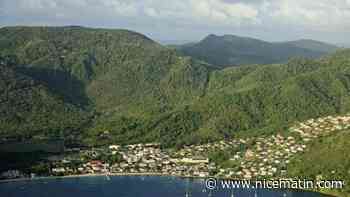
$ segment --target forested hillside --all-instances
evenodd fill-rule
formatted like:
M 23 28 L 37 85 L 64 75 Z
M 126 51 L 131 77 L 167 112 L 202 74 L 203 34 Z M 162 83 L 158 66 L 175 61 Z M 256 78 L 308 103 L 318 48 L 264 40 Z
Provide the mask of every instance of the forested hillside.
M 47 86 L 50 90 L 61 96 L 64 102 L 86 111 L 94 111 L 97 122 L 103 121 L 103 127 L 108 126 L 108 121 L 104 118 L 116 120 L 133 119 L 138 121 L 151 120 L 164 112 L 172 110 L 178 105 L 184 105 L 192 102 L 194 98 L 204 95 L 211 67 L 192 59 L 178 56 L 174 50 L 170 50 L 137 33 L 125 30 L 115 30 L 93 29 L 78 27 L 11 27 L 0 29 L 0 55 L 3 64 L 13 65 L 19 73 L 29 76 Z M 123 126 L 118 124 L 115 130 Z M 128 131 L 132 136 L 134 131 Z
M 50 28 L 40 27 L 29 28 L 23 27 L 15 27 L 11 28 L 1 28 L 0 33 L 1 56 L 12 61 L 16 65 L 21 65 L 20 70 L 38 80 L 45 82 L 53 89 L 63 94 L 67 101 L 75 104 L 84 105 L 92 104 L 99 109 L 109 110 L 125 104 L 150 101 L 162 99 L 176 101 L 203 94 L 203 87 L 207 80 L 208 68 L 189 59 L 177 56 L 173 50 L 169 50 L 140 34 L 124 30 L 114 30 L 92 29 L 77 27 L 54 27 Z
M 340 48 L 335 45 L 329 44 L 322 42 L 313 40 L 305 39 L 300 39 L 300 40 L 285 42 L 287 44 L 293 45 L 300 48 L 308 49 L 313 51 L 317 51 L 327 53 L 329 53 L 337 51 Z
M 285 64 L 240 66 L 221 69 L 203 62 L 178 54 L 175 50 L 159 45 L 143 35 L 125 30 L 92 29 L 80 27 L 6 27 L 0 29 L 0 56 L 3 65 L 12 65 L 14 75 L 25 76 L 42 85 L 49 96 L 42 96 L 32 101 L 39 102 L 41 111 L 28 110 L 24 117 L 45 117 L 44 121 L 28 121 L 36 127 L 29 127 L 16 119 L 14 115 L 5 115 L 8 121 L 1 122 L 1 128 L 8 133 L 22 134 L 30 131 L 49 134 L 52 129 L 64 131 L 71 127 L 71 121 L 76 120 L 75 125 L 84 125 L 80 131 L 85 143 L 90 145 L 107 143 L 160 142 L 165 146 L 179 146 L 186 144 L 205 142 L 238 135 L 257 135 L 276 132 L 282 130 L 294 121 L 349 111 L 350 107 L 349 89 L 350 85 L 350 52 L 345 50 L 318 60 L 294 59 Z M 1 103 L 0 107 L 8 114 L 21 112 L 22 108 Z M 29 106 L 35 110 L 37 105 L 30 100 Z M 12 87 L 6 84 L 1 86 L 1 90 Z M 57 118 L 62 118 L 58 125 L 54 124 Z M 46 105 L 51 110 L 43 114 Z M 60 103 L 60 107 L 56 110 L 56 103 Z M 51 124 L 42 124 L 46 121 Z
M 251 64 L 262 64 L 283 63 L 287 62 L 290 58 L 294 57 L 317 58 L 328 53 L 335 52 L 338 48 L 333 45 L 321 42 L 310 40 L 300 40 L 288 42 L 268 42 L 256 39 L 231 35 L 218 36 L 216 35 L 209 35 L 198 43 L 194 43 L 182 45 L 176 47 L 181 53 L 207 62 L 216 65 L 223 67 Z
M 87 115 L 79 109 L 73 106 L 64 103 L 59 95 L 51 92 L 43 85 L 27 76 L 18 73 L 8 66 L 0 65 L 0 135 L 8 137 L 14 136 L 29 137 L 36 135 L 45 135 L 54 137 L 58 137 L 66 132 L 67 133 L 81 129 L 82 125 L 85 121 Z
M 349 170 L 350 164 L 350 159 L 348 155 L 350 150 L 350 135 L 349 130 L 345 130 L 337 134 L 318 139 L 316 142 L 312 143 L 311 147 L 304 153 L 296 157 L 292 163 L 288 165 L 289 176 L 294 177 L 305 178 L 317 180 L 317 179 L 326 180 L 341 180 L 345 181 L 346 187 L 340 192 L 344 193 L 335 193 L 337 190 L 333 190 L 334 195 L 347 197 L 350 191 L 347 185 L 350 178 L 350 174 Z

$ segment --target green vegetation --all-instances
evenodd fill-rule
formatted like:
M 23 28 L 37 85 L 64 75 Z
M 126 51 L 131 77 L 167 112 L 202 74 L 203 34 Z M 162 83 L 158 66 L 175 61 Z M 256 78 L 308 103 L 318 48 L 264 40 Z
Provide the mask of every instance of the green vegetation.
M 2 162 L 2 164 L 0 167 L 0 171 L 4 171 L 10 169 L 22 169 L 24 173 L 29 173 L 32 171 L 31 167 L 37 165 L 41 165 L 39 161 L 45 160 L 48 156 L 48 154 L 43 152 L 36 152 L 16 153 L 8 153 L 0 152 L 0 158 Z
M 52 93 L 52 103 L 49 95 L 45 103 L 40 104 L 40 98 L 32 99 L 37 103 L 29 103 L 28 114 L 23 114 L 20 120 L 10 115 L 2 116 L 6 118 L 1 125 L 1 132 L 7 135 L 24 134 L 24 130 L 30 136 L 38 134 L 67 136 L 65 132 L 69 135 L 76 130 L 82 131 L 86 128 L 92 128 L 91 123 L 96 124 L 96 129 L 92 129 L 91 134 L 96 133 L 99 128 L 108 126 L 107 121 L 111 125 L 121 117 L 139 122 L 145 122 L 153 121 L 154 117 L 172 109 L 179 103 L 190 103 L 193 98 L 203 95 L 208 77 L 210 68 L 203 64 L 190 59 L 177 56 L 174 50 L 170 50 L 137 33 L 124 30 L 114 30 L 92 29 L 76 27 L 35 27 L 31 28 L 23 27 L 0 28 L 0 61 L 3 68 L 11 66 L 15 76 L 20 75 L 30 79 L 48 92 Z M 10 88 L 7 83 L 16 83 L 16 76 L 6 79 L 9 75 L 3 72 L 5 79 L 1 78 L 4 85 L 0 89 Z M 3 102 L 4 114 L 14 110 L 18 114 L 21 110 L 18 105 L 9 105 Z M 22 123 L 24 118 L 33 125 L 27 126 Z M 79 113 L 84 113 L 88 111 L 81 121 Z M 18 98 L 11 95 L 11 99 L 20 102 Z M 29 94 L 35 94 L 34 90 L 28 89 Z M 115 130 L 125 130 L 122 125 Z M 55 108 L 68 113 L 63 114 Z M 28 98 L 28 102 L 33 101 Z M 6 95 L 1 96 L 5 99 Z M 47 121 L 50 125 L 46 126 Z
M 315 117 L 349 112 L 350 107 L 349 93 L 350 83 L 350 52 L 345 50 L 319 60 L 294 59 L 285 64 L 265 65 L 254 65 L 228 68 L 220 70 L 215 67 L 188 57 L 182 57 L 175 50 L 164 47 L 137 33 L 124 30 L 93 29 L 78 27 L 8 27 L 0 29 L 1 90 L 8 93 L 0 95 L 1 123 L 1 135 L 20 136 L 64 137 L 91 145 L 100 145 L 116 143 L 160 142 L 165 148 L 212 141 L 237 135 L 261 135 L 282 131 L 291 123 Z M 21 92 L 19 87 L 25 87 Z
M 291 177 L 296 177 L 317 180 L 315 179 L 324 180 L 344 180 L 347 185 L 343 190 L 338 191 L 349 194 L 350 192 L 350 188 L 347 186 L 350 181 L 350 160 L 349 156 L 350 148 L 350 132 L 346 130 L 335 135 L 321 138 L 317 141 L 313 143 L 309 149 L 304 153 L 298 156 L 294 160 L 288 167 L 288 172 Z
M 311 50 L 316 51 L 328 53 L 333 52 L 335 52 L 340 48 L 334 45 L 321 42 L 313 40 L 305 39 L 300 39 L 300 40 L 285 42 L 288 44 L 289 44 L 293 45 L 297 47 Z
M 184 57 L 175 50 L 164 47 L 138 33 L 122 30 L 93 29 L 78 27 L 0 27 L 0 138 L 14 137 L 24 139 L 63 138 L 70 143 L 83 143 L 90 146 L 99 146 L 113 143 L 124 144 L 147 142 L 160 142 L 163 147 L 176 147 L 234 137 L 267 135 L 278 132 L 287 132 L 285 128 L 297 121 L 302 121 L 311 118 L 337 114 L 344 114 L 350 112 L 350 50 L 343 50 L 317 60 L 298 58 L 292 59 L 283 64 L 239 66 L 222 69 L 188 57 Z M 210 36 L 199 44 L 192 44 L 185 47 L 198 50 L 198 54 L 183 53 L 219 65 L 283 62 L 292 56 L 318 57 L 326 52 L 333 51 L 334 47 L 314 42 L 276 43 L 272 44 L 246 38 Z M 325 179 L 343 179 L 350 182 L 349 172 L 350 162 L 348 158 L 350 137 L 348 131 L 336 135 L 322 138 L 305 153 L 297 157 L 288 168 L 292 176 L 316 178 L 320 175 Z M 20 165 L 26 161 L 35 166 L 31 170 L 40 174 L 46 172 L 48 167 L 35 162 L 44 153 L 19 154 L 4 154 L 0 155 L 10 164 Z M 238 165 L 229 160 L 230 152 L 214 152 L 209 154 L 210 160 L 227 167 L 233 168 Z M 121 159 L 119 154 L 111 157 L 101 154 L 99 159 L 112 164 Z M 248 54 L 252 46 L 256 46 L 255 50 Z
M 8 137 L 15 136 L 30 137 L 34 135 L 44 135 L 52 137 L 58 136 L 62 133 L 70 133 L 67 131 L 72 131 L 79 130 L 85 121 L 87 114 L 80 109 L 73 106 L 62 101 L 59 96 L 52 92 L 46 87 L 27 76 L 14 71 L 11 67 L 0 65 L 0 134 Z
M 48 153 L 63 153 L 64 151 L 64 141 L 61 139 L 35 139 L 30 140 L 26 139 L 28 140 L 21 142 L 4 143 L 4 144 L 0 143 L 0 152 L 10 152 L 14 153 L 33 152 L 44 151 Z
M 45 163 L 39 163 L 37 164 L 32 166 L 30 170 L 30 172 L 35 174 L 36 175 L 43 176 L 47 176 L 49 173 L 51 169 L 50 170 L 50 165 Z
M 238 169 L 240 165 L 239 161 L 233 161 L 229 159 L 232 158 L 232 154 L 233 156 L 235 152 L 228 150 L 224 151 L 216 151 L 208 153 L 210 161 L 215 163 L 216 164 L 217 164 L 222 168 Z
M 334 52 L 338 49 L 336 46 L 312 40 L 300 40 L 288 42 L 274 43 L 264 41 L 251 38 L 228 35 L 220 36 L 210 35 L 198 43 L 194 43 L 177 46 L 176 48 L 184 54 L 207 62 L 216 65 L 224 67 L 231 66 L 236 66 L 246 64 L 266 64 L 287 62 L 288 59 L 292 57 L 301 57 L 316 58 L 329 53 Z
M 122 156 L 119 154 L 111 155 L 113 154 L 101 154 L 97 159 L 102 161 L 111 165 L 123 161 Z

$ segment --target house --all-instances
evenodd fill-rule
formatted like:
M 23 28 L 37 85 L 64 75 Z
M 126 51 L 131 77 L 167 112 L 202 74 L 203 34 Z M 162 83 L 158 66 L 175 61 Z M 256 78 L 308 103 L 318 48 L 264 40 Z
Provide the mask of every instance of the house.
M 55 173 L 64 173 L 67 171 L 62 167 L 60 168 L 52 168 L 52 172 Z
M 245 154 L 245 157 L 248 159 L 252 159 L 250 158 L 254 157 L 254 152 L 251 150 L 247 150 Z
M 119 150 L 120 146 L 121 145 L 111 145 L 110 144 L 109 149 L 114 150 Z
M 209 163 L 209 159 L 207 158 L 195 157 L 197 158 L 183 158 L 179 161 L 183 163 L 196 164 L 204 163 L 207 164 Z

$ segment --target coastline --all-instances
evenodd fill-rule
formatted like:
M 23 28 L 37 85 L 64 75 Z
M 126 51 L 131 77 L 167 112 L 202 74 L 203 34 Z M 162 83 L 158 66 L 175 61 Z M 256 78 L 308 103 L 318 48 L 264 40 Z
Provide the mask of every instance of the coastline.
M 0 180 L 0 184 L 5 183 L 17 182 L 26 181 L 47 180 L 54 179 L 58 180 L 62 179 L 90 177 L 94 177 L 111 176 L 111 177 L 116 176 L 135 176 L 139 177 L 144 176 L 148 176 L 169 177 L 181 178 L 202 179 L 206 179 L 211 177 L 186 176 L 174 175 L 169 174 L 157 173 L 109 173 L 107 174 L 82 174 L 76 175 L 56 176 L 39 177 L 31 178 L 26 178 L 8 179 Z M 348 197 L 347 194 L 336 192 L 329 190 L 316 191 L 312 190 L 303 190 L 306 191 L 314 192 L 327 195 L 331 197 Z
M 187 176 L 173 175 L 169 174 L 157 173 L 109 173 L 107 174 L 82 174 L 76 175 L 56 176 L 37 177 L 33 178 L 22 178 L 10 179 L 6 179 L 0 180 L 0 184 L 3 183 L 15 182 L 26 181 L 44 180 L 51 179 L 61 179 L 72 178 L 91 177 L 111 176 L 153 176 L 166 177 L 166 176 L 170 177 L 185 178 L 202 179 L 209 178 L 207 177 L 203 177 Z
M 349 195 L 344 193 L 337 192 L 330 190 L 323 190 L 319 191 L 315 191 L 321 194 L 324 194 L 329 196 L 338 197 L 349 197 Z

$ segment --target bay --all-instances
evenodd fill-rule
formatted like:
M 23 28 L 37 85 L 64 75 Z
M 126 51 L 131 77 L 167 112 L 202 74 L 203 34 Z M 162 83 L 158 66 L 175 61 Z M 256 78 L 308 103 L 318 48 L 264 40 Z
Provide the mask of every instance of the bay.
M 0 196 L 3 197 L 186 197 L 186 193 L 188 197 L 208 197 L 206 196 L 218 197 L 247 197 L 328 197 L 325 195 L 313 192 L 301 191 L 275 190 L 259 189 L 209 190 L 205 188 L 205 180 L 199 179 L 186 179 L 175 177 L 143 176 L 112 176 L 108 178 L 104 176 L 91 176 L 93 177 L 56 178 L 25 181 L 8 182 L 0 184 Z

